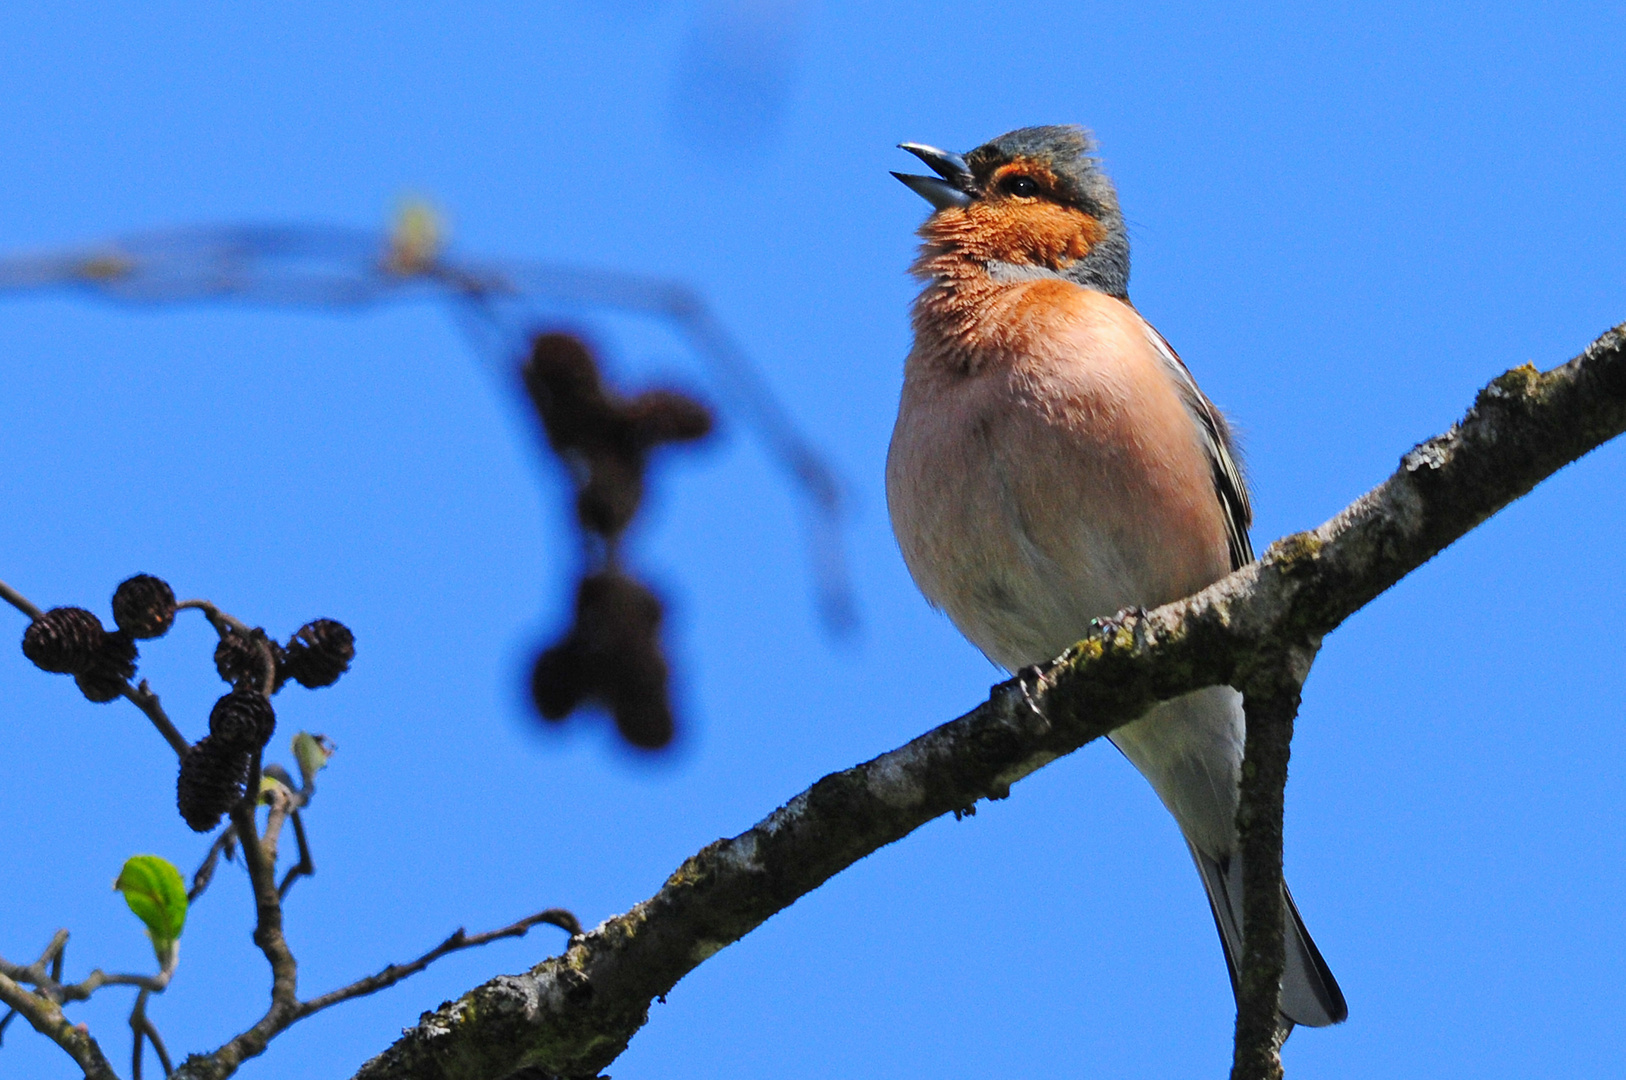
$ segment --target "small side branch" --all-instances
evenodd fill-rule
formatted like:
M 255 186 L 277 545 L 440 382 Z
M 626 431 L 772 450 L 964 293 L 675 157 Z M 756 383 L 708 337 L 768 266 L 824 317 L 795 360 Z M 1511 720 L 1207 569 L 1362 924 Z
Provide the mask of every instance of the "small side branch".
M 6 601 L 33 620 L 39 619 L 45 613 L 15 589 L 4 582 L 0 580 L 0 598 Z
M 161 1063 L 166 1079 L 174 1072 L 173 1065 L 166 1047 L 155 1026 L 145 1011 L 150 991 L 144 989 L 138 996 L 129 1021 L 133 1036 L 132 1067 L 132 1080 L 142 1080 L 143 1073 L 144 1041 L 150 1042 Z
M 300 813 L 296 808 L 291 814 L 291 821 L 295 837 L 299 857 L 298 862 L 286 872 L 278 888 L 278 898 L 285 900 L 292 886 L 299 877 L 313 876 L 316 869 L 311 855 L 307 838 Z
M 192 609 L 201 611 L 219 636 L 223 637 L 233 631 L 246 635 L 250 633 L 252 629 L 239 619 L 222 610 L 212 602 L 204 599 L 191 599 L 177 602 L 177 611 Z
M 138 686 L 131 686 L 127 681 L 120 691 L 121 695 L 132 702 L 146 714 L 160 734 L 179 756 L 184 756 L 190 744 L 179 732 L 162 707 L 157 694 L 151 690 L 147 682 L 143 679 Z M 14 588 L 0 580 L 0 597 L 31 618 L 37 620 L 44 614 L 42 610 Z M 195 606 L 206 602 L 190 600 L 189 605 Z
M 422 970 L 443 956 L 506 938 L 524 936 L 531 927 L 544 923 L 557 926 L 571 934 L 574 941 L 583 931 L 576 917 L 569 910 L 552 908 L 499 929 L 472 936 L 459 929 L 439 945 L 413 961 L 391 965 L 374 975 L 307 1001 L 287 1005 L 275 996 L 272 1007 L 259 1022 L 212 1053 L 188 1057 L 173 1074 L 175 1080 L 223 1080 L 233 1074 L 242 1062 L 263 1052 L 270 1040 L 298 1021 L 334 1005 L 384 989 Z M 161 1046 L 154 1031 L 147 1034 L 156 1048 Z
M 235 842 L 235 827 L 229 824 L 216 838 L 194 875 L 192 884 L 188 892 L 188 904 L 196 901 L 207 889 L 211 883 L 220 858 L 223 854 L 229 862 L 232 857 L 231 852 Z
M 405 964 L 392 964 L 376 974 L 303 1003 L 297 1015 L 302 1018 L 341 1002 L 376 992 L 421 971 L 443 956 L 510 937 L 523 937 L 531 927 L 545 923 L 559 927 L 575 938 L 583 931 L 573 912 L 553 907 L 502 928 L 469 937 L 461 927 L 439 945 L 418 958 Z

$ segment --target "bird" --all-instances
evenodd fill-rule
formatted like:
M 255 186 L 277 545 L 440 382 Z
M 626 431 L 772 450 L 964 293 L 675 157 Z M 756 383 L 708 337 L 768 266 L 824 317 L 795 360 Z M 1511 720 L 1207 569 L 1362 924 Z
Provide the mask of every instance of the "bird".
M 1012 672 L 1054 659 L 1101 620 L 1125 609 L 1151 608 L 1192 594 L 1254 559 L 1248 532 L 1252 511 L 1231 429 L 1174 350 L 1128 299 L 1131 250 L 1117 194 L 1088 131 L 1073 124 L 1012 130 L 962 155 L 919 143 L 898 144 L 928 166 L 934 175 L 892 174 L 931 205 L 911 273 L 924 284 L 911 309 L 913 338 L 885 469 L 888 513 L 908 571 L 924 596 L 994 663 Z M 1177 822 L 1202 879 L 1236 992 L 1242 957 L 1242 861 L 1235 824 L 1244 737 L 1241 694 L 1220 685 L 1168 700 L 1108 736 L 1151 785 Z M 1324 1026 L 1345 1020 L 1348 1005 L 1284 885 L 1285 966 L 1280 997 L 1279 1037 L 1296 1025 Z

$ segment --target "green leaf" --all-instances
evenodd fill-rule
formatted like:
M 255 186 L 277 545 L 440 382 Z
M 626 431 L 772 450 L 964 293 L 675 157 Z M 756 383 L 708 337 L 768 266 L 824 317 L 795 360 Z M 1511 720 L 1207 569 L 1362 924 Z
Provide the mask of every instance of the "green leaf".
M 292 739 L 292 750 L 301 772 L 304 785 L 308 788 L 312 785 L 315 775 L 326 766 L 335 749 L 334 744 L 327 737 L 300 731 Z
M 180 873 L 173 864 L 156 855 L 136 855 L 127 860 L 114 884 L 115 889 L 122 892 L 130 909 L 145 924 L 161 963 L 171 954 L 184 926 L 188 905 L 186 889 Z

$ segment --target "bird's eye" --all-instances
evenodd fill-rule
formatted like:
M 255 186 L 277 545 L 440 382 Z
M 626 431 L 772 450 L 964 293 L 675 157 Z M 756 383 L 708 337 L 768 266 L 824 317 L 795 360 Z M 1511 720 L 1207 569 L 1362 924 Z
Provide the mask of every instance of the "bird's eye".
M 1039 194 L 1039 185 L 1031 178 L 1024 175 L 1013 175 L 1002 180 L 1000 186 L 1002 190 L 1013 196 L 1027 198 L 1034 197 Z

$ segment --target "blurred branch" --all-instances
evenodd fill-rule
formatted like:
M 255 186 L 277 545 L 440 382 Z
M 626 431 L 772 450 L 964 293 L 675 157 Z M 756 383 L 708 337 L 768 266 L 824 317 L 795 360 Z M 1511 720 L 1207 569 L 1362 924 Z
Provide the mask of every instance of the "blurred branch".
M 392 232 L 299 225 L 189 227 L 122 238 L 93 250 L 0 258 L 0 293 L 71 287 L 129 303 L 176 303 L 227 299 L 274 305 L 345 309 L 396 301 L 436 299 L 449 303 L 476 347 L 505 362 L 520 354 L 544 312 L 561 307 L 610 309 L 656 319 L 673 327 L 703 361 L 801 495 L 810 513 L 809 537 L 822 614 L 834 630 L 850 628 L 856 618 L 838 526 L 844 510 L 842 486 L 831 466 L 797 427 L 755 365 L 696 290 L 678 281 L 604 270 L 513 261 L 453 259 L 444 252 L 429 210 L 409 207 Z
M 1395 474 L 1319 528 L 1278 541 L 1258 560 L 1192 597 L 1146 612 L 1120 612 L 1053 662 L 995 687 L 988 703 L 886 755 L 822 779 L 743 835 L 716 842 L 686 861 L 653 897 L 576 939 L 566 952 L 521 974 L 496 978 L 433 1011 L 357 1073 L 358 1080 L 452 1080 L 509 1076 L 526 1067 L 566 1077 L 593 1076 L 617 1057 L 647 1018 L 649 1005 L 700 963 L 854 862 L 934 819 L 988 798 L 1002 798 L 1025 775 L 1142 715 L 1150 705 L 1214 684 L 1239 684 L 1254 695 L 1245 768 L 1258 774 L 1245 791 L 1250 813 L 1275 820 L 1244 822 L 1250 848 L 1280 870 L 1280 794 L 1298 686 L 1282 687 L 1281 670 L 1300 682 L 1322 637 L 1405 575 L 1563 466 L 1626 430 L 1626 335 L 1623 327 L 1606 334 L 1570 363 L 1543 374 L 1527 364 L 1490 382 L 1461 424 L 1407 452 Z M 1278 991 L 1281 958 L 1250 934 L 1245 945 L 1248 1025 Z M 1258 912 L 1268 873 L 1244 885 L 1248 912 Z M 1238 1077 L 1269 1075 L 1268 1057 L 1264 1069 L 1238 1068 Z M 1280 937 L 1280 910 L 1265 935 Z M 1239 1041 L 1238 1063 L 1254 1051 Z

